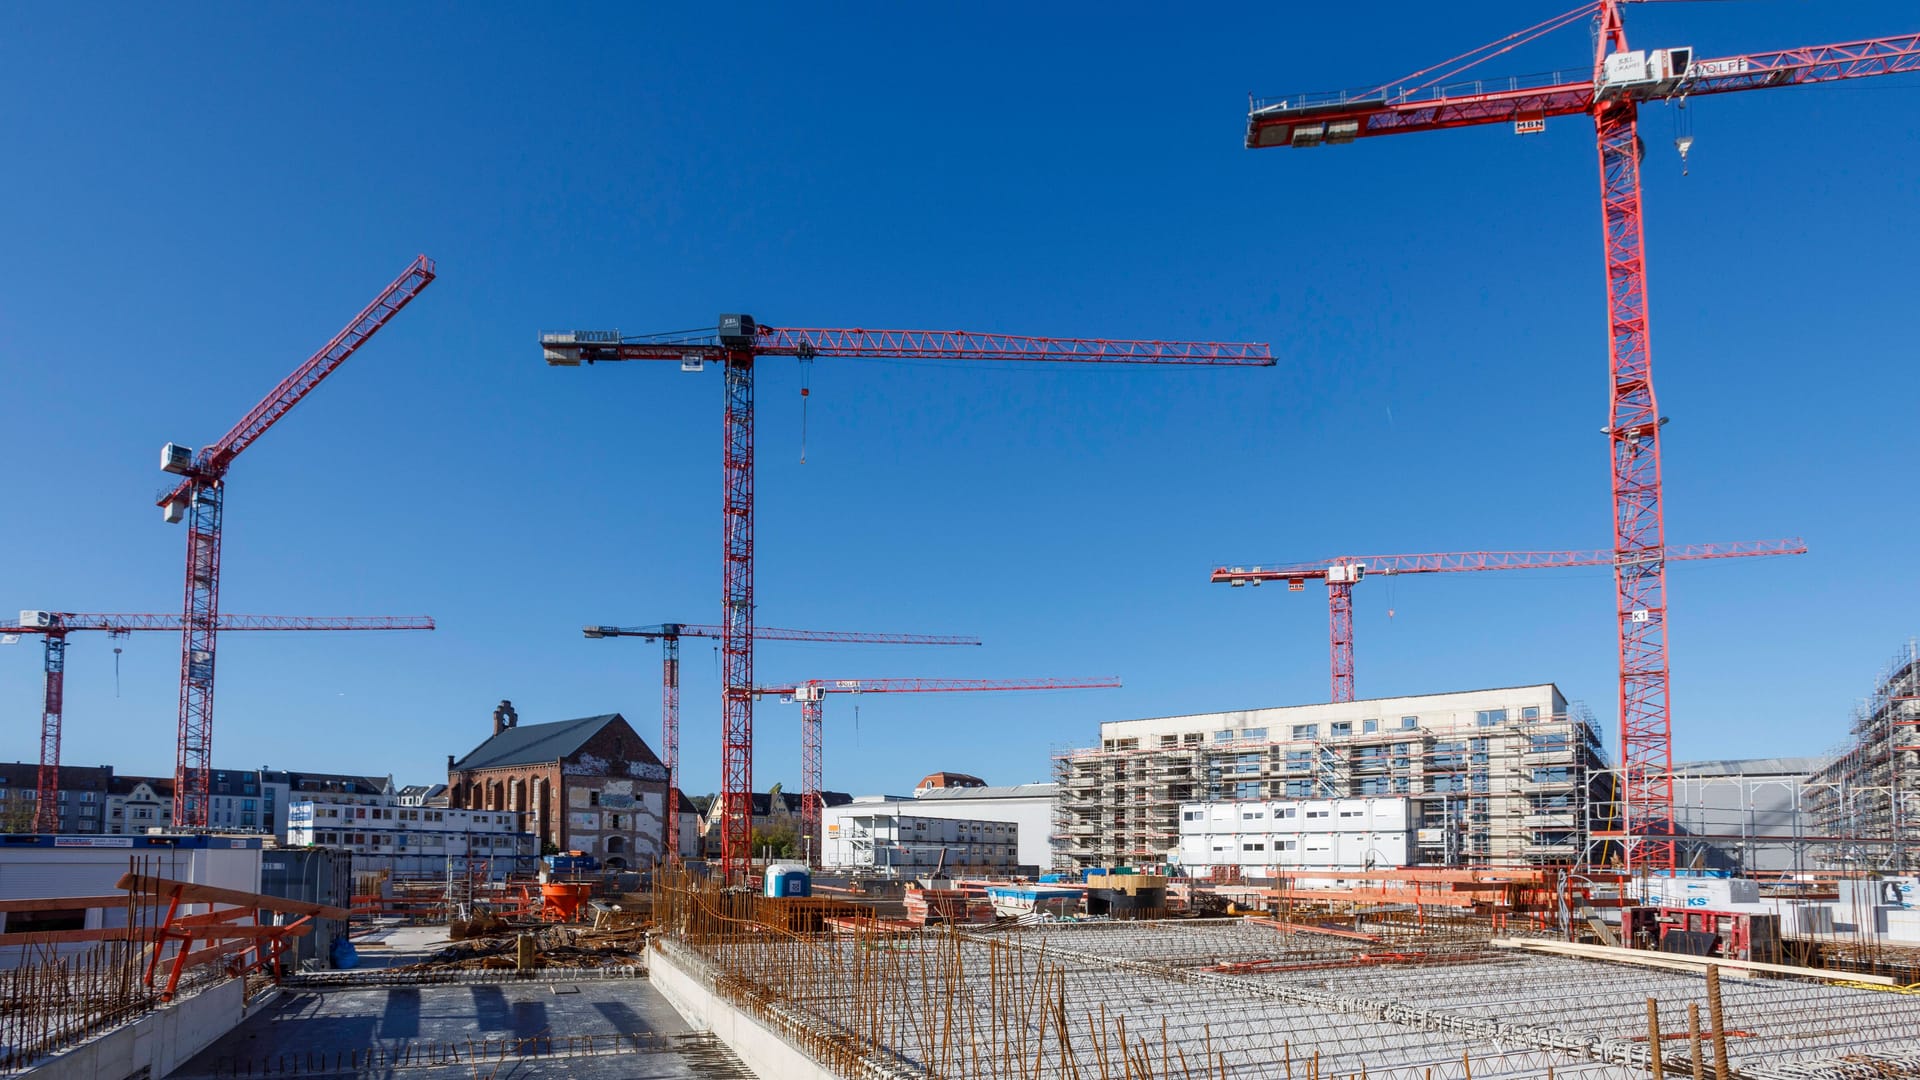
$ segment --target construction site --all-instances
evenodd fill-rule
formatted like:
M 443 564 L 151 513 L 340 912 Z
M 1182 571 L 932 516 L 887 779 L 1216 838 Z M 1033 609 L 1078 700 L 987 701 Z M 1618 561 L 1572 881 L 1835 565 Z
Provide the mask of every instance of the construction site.
M 185 539 L 158 585 L 179 610 L 151 612 L 154 573 L 109 526 L 74 527 L 73 551 L 11 553 L 41 590 L 71 557 L 70 603 L 27 607 L 0 634 L 39 653 L 21 760 L 0 768 L 0 1078 L 151 1080 L 173 1077 L 980 1080 L 1920 1080 L 1920 644 L 1909 638 L 1870 682 L 1842 661 L 1911 613 L 1904 578 L 1823 624 L 1800 611 L 1821 543 L 1877 568 L 1883 523 L 1791 502 L 1825 537 L 1669 544 L 1666 410 L 1654 393 L 1648 165 L 1651 116 L 1671 128 L 1675 172 L 1694 168 L 1694 116 L 1723 94 L 1916 88 L 1920 32 L 1746 52 L 1748 39 L 1823 13 L 1711 24 L 1726 49 L 1675 44 L 1694 24 L 1629 0 L 1591 0 L 1389 83 L 1261 97 L 1165 128 L 1220 127 L 1232 170 L 1326 186 L 1286 212 L 1320 239 L 1286 252 L 1307 264 L 1433 176 L 1571 188 L 1550 151 L 1509 177 L 1495 154 L 1426 161 L 1381 136 L 1483 129 L 1597 154 L 1604 290 L 1565 288 L 1590 332 L 1481 330 L 1488 352 L 1604 354 L 1604 440 L 1608 544 L 1165 564 L 1220 543 L 1348 544 L 1352 526 L 1461 540 L 1422 514 L 1466 504 L 1463 529 L 1600 517 L 1600 454 L 1569 479 L 1555 448 L 1485 451 L 1508 428 L 1579 426 L 1531 386 L 1425 410 L 1464 377 L 1399 363 L 1471 303 L 1386 304 L 1413 332 L 1260 292 L 1234 312 L 1134 298 L 1127 323 L 1201 326 L 1206 339 L 794 325 L 731 309 L 678 331 L 537 330 L 514 282 L 452 284 L 524 255 L 419 256 L 243 412 L 204 392 L 230 373 L 210 366 L 189 409 L 141 407 L 111 425 L 232 423 L 209 443 L 160 442 L 157 517 Z M 1751 406 L 1688 370 L 1679 395 L 1712 435 L 1674 451 L 1719 463 L 1685 498 L 1738 522 Z M 277 605 L 364 598 L 450 605 L 453 616 L 246 615 L 223 609 L 223 544 L 247 514 L 260 522 L 227 569 Z M 1266 341 L 1281 311 L 1386 364 L 1343 388 L 1243 388 L 1328 346 Z M 497 196 L 533 219 L 615 202 L 556 178 L 604 128 L 515 145 L 555 188 Z M 916 176 L 911 213 L 882 209 L 894 186 L 837 177 L 857 234 L 938 227 L 940 191 Z M 1391 591 L 1556 581 L 1598 580 L 1585 608 L 1494 592 L 1461 617 Z M 440 349 L 434 368 L 298 409 L 353 357 Z M 647 247 L 640 230 L 605 246 L 668 255 L 640 281 L 645 310 L 709 285 L 678 239 Z M 752 87 L 761 159 L 806 160 L 781 143 L 816 87 Z M 217 764 L 215 670 L 228 690 L 220 753 L 378 759 L 359 773 Z M 990 615 L 995 635 L 798 628 L 849 611 L 908 622 Z M 999 637 L 1022 664 L 1052 653 L 1134 668 L 1121 675 L 987 676 Z M 562 107 L 528 105 L 458 112 L 463 138 L 618 98 L 593 86 Z M 716 621 L 616 624 L 590 604 L 677 604 L 689 579 Z M 1249 406 L 1255 396 L 1386 414 L 1286 432 Z M 842 651 L 932 650 L 934 674 L 839 677 Z M 683 483 L 685 445 L 720 430 L 720 561 L 710 561 L 710 474 Z M 1308 592 L 1326 588 L 1325 647 L 1250 598 Z M 631 298 L 570 283 L 529 303 L 556 326 Z M 751 199 L 706 215 L 796 245 L 807 230 Z M 645 40 L 671 69 L 675 28 L 570 24 L 565 40 Z M 172 772 L 148 776 L 75 761 L 139 753 L 161 714 Z M 1592 270 L 1592 235 L 1527 221 L 1525 243 Z M 941 109 L 999 116 L 1000 99 L 973 91 L 901 122 L 878 111 L 847 130 L 919 128 Z M 905 386 L 1015 373 L 941 415 Z M 675 122 L 722 88 L 638 95 L 640 124 Z M 1432 290 L 1438 277 L 1375 253 L 1353 278 Z M 886 472 L 924 449 L 967 461 L 972 480 Z M 1690 356 L 1715 352 L 1714 306 L 1674 312 Z M 819 485 L 761 446 L 766 428 L 829 464 Z M 1075 271 L 1053 251 L 996 257 L 990 279 L 1042 264 L 1057 287 Z M 1381 385 L 1426 381 L 1405 444 Z M 1316 456 L 1276 467 L 1236 442 L 1300 437 Z M 488 173 L 463 173 L 392 220 L 472 196 Z M 1488 491 L 1423 493 L 1453 453 Z M 901 442 L 848 451 L 849 421 L 897 424 Z M 809 303 L 809 268 L 740 292 Z M 1321 48 L 1307 69 L 1336 79 L 1377 56 Z M 541 229 L 538 277 L 587 256 Z M 652 385 L 667 368 L 706 379 L 699 406 Z M 643 185 L 707 197 L 732 187 L 658 173 Z M 1189 593 L 1217 599 L 1218 626 L 1180 625 Z M 1699 651 L 1672 652 L 1670 627 L 1700 611 Z M 688 214 L 653 205 L 631 217 L 670 236 Z M 461 65 L 451 100 L 504 93 Z M 59 415 L 70 388 L 56 380 L 22 416 Z M 789 361 L 799 374 L 790 412 L 766 406 Z M 158 677 L 134 644 L 178 635 Z M 1675 266 L 1712 263 L 1674 228 Z M 271 343 L 240 319 L 216 345 Z M 1243 498 L 1241 471 L 1294 499 Z M 70 644 L 109 643 L 109 678 Z M 766 261 L 730 233 L 729 270 Z M 833 34 L 789 55 L 854 54 Z M 533 27 L 474 29 L 524 49 Z M 1820 192 L 1858 228 L 1859 197 Z M 1126 448 L 1068 424 L 1127 428 Z M 1505 75 L 1522 57 L 1561 65 L 1538 75 Z M 1559 276 L 1529 265 L 1514 295 Z M 1399 638 L 1356 605 L 1379 599 Z M 230 508 L 229 479 L 262 477 Z M 991 573 L 955 570 L 991 547 Z M 1836 339 L 1869 317 L 1825 318 Z M 1863 444 L 1896 427 L 1851 422 Z

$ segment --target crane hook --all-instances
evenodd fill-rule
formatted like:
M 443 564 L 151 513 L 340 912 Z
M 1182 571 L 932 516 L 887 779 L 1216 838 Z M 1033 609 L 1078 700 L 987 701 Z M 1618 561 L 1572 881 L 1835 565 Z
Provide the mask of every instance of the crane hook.
M 803 350 L 800 354 L 801 378 L 800 394 L 802 403 L 801 443 L 799 463 L 806 464 L 806 448 L 808 411 L 807 407 L 810 394 L 810 381 L 813 351 L 811 346 L 803 344 Z
M 1675 114 L 1675 124 L 1676 136 L 1674 143 L 1681 159 L 1683 176 L 1689 175 L 1689 153 L 1694 141 L 1691 126 L 1690 114 L 1686 106 L 1686 102 L 1683 98 L 1677 104 Z

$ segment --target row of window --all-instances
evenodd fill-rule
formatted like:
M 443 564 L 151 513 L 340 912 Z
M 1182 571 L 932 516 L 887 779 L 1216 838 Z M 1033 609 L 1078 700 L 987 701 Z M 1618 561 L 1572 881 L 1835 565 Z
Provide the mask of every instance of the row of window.
M 318 832 L 313 834 L 312 843 L 324 845 L 341 845 L 404 849 L 410 846 L 410 841 L 416 846 L 440 846 L 446 836 L 459 834 L 436 833 L 414 836 L 404 832 L 393 833 L 373 832 L 366 833 L 350 832 Z M 468 837 L 470 850 L 484 849 L 491 850 L 511 849 L 516 846 L 516 837 L 492 834 L 481 834 Z
M 436 810 L 358 806 L 336 807 L 315 807 L 314 814 L 315 818 L 327 818 L 361 820 L 385 820 L 439 822 L 445 820 L 445 811 Z M 471 822 L 478 824 L 494 824 L 497 816 L 482 813 L 472 815 Z M 509 815 L 499 814 L 496 821 L 501 824 L 510 824 Z

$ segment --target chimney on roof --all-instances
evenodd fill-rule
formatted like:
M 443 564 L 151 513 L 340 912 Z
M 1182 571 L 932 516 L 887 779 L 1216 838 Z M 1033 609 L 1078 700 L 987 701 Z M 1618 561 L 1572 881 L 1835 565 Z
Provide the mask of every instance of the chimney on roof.
M 497 736 L 506 730 L 515 726 L 517 722 L 517 714 L 513 708 L 510 700 L 503 699 L 493 714 L 493 733 Z
M 453 754 L 447 754 L 447 769 L 449 774 L 453 773 L 456 760 L 456 756 Z

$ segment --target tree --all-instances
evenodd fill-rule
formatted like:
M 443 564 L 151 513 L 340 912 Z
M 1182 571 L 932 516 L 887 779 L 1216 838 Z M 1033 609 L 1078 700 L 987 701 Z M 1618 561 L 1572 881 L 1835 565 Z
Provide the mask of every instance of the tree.
M 21 793 L 15 793 L 14 798 L 8 799 L 5 792 L 0 793 L 0 814 L 0 833 L 31 833 L 36 831 L 37 803 L 20 797 Z
M 789 825 L 771 825 L 763 830 L 755 830 L 752 835 L 751 849 L 756 857 L 768 853 L 770 848 L 772 858 L 794 858 L 800 856 L 799 841 L 796 831 Z

